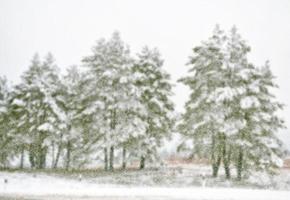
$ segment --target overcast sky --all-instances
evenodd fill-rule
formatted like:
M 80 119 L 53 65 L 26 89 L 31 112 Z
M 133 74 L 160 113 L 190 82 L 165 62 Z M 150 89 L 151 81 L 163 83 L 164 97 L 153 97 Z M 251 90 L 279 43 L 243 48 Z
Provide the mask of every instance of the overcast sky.
M 159 48 L 165 60 L 164 68 L 171 73 L 173 82 L 182 76 L 186 74 L 187 68 L 186 63 L 193 47 L 209 37 L 215 25 L 220 24 L 222 28 L 228 31 L 233 25 L 237 26 L 244 39 L 246 39 L 252 48 L 249 58 L 255 64 L 262 65 L 266 60 L 270 60 L 272 70 L 277 77 L 276 81 L 280 87 L 277 96 L 281 102 L 287 105 L 282 114 L 286 120 L 286 125 L 290 128 L 290 109 L 288 105 L 290 101 L 290 89 L 288 76 L 290 75 L 290 0 L 284 0 L 144 0 L 45 0 L 0 0 L 0 75 L 4 75 L 16 84 L 20 79 L 21 73 L 28 68 L 31 59 L 34 53 L 38 52 L 42 57 L 49 51 L 55 56 L 58 66 L 62 69 L 74 64 L 81 65 L 80 60 L 89 53 L 96 40 L 102 37 L 110 37 L 114 30 L 120 31 L 122 39 L 130 45 L 132 53 L 136 53 L 145 45 Z M 178 111 L 182 111 L 184 103 L 188 97 L 188 91 L 186 87 L 176 83 L 174 100 Z M 283 138 L 290 147 L 289 131 L 285 129 Z

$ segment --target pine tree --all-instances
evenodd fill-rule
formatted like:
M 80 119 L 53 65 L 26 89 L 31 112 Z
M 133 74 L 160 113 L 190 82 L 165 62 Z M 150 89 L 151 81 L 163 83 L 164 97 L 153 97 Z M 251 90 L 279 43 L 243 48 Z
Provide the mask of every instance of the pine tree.
M 238 180 L 242 179 L 242 171 L 250 172 L 259 169 L 273 170 L 277 166 L 277 162 L 283 154 L 281 147 L 281 143 L 274 133 L 283 127 L 283 121 L 276 115 L 276 111 L 282 108 L 282 105 L 276 101 L 269 88 L 275 86 L 269 67 L 265 67 L 261 69 L 248 62 L 247 55 L 250 50 L 250 48 L 237 32 L 234 26 L 227 38 L 217 26 L 212 37 L 200 47 L 194 49 L 195 56 L 190 60 L 194 67 L 189 71 L 194 74 L 180 80 L 189 86 L 192 91 L 190 99 L 186 104 L 186 111 L 179 126 L 180 131 L 187 137 L 194 138 L 195 150 L 202 150 L 203 156 L 210 158 L 213 170 L 213 177 L 217 176 L 219 165 L 223 162 L 225 168 L 225 172 L 227 179 L 231 177 L 230 169 L 232 164 L 236 164 Z
M 66 130 L 62 140 L 64 148 L 66 149 L 65 162 L 65 168 L 68 169 L 71 167 L 79 168 L 86 164 L 90 163 L 92 159 L 91 155 L 96 151 L 95 146 L 100 138 L 100 134 L 98 134 L 98 130 L 95 126 L 97 120 L 93 120 L 93 116 L 90 112 L 95 112 L 94 108 L 88 106 L 87 103 L 88 99 L 86 98 L 90 96 L 88 89 L 90 88 L 86 84 L 84 74 L 80 72 L 76 66 L 73 66 L 68 69 L 66 74 L 63 78 L 63 92 L 62 101 L 61 105 L 66 115 Z
M 194 146 L 194 152 L 199 152 L 200 156 L 208 158 L 211 162 L 213 171 L 213 176 L 216 177 L 222 160 L 222 153 L 224 147 L 223 134 L 218 131 L 221 125 L 224 121 L 225 113 L 229 111 L 221 103 L 228 98 L 224 96 L 217 97 L 222 93 L 224 93 L 224 88 L 226 79 L 222 78 L 225 76 L 224 61 L 225 54 L 224 49 L 226 37 L 221 29 L 217 26 L 214 31 L 213 36 L 199 46 L 193 49 L 194 56 L 190 57 L 189 65 L 193 65 L 189 71 L 190 75 L 179 80 L 191 89 L 190 99 L 185 106 L 185 112 L 182 116 L 182 119 L 179 125 L 179 130 L 188 140 L 193 138 Z
M 103 141 L 105 169 L 113 170 L 114 166 L 114 154 L 115 148 L 121 143 L 125 141 L 122 138 L 124 134 L 122 122 L 124 120 L 124 116 L 128 111 L 128 106 L 130 106 L 131 95 L 130 80 L 129 76 L 130 68 L 132 64 L 132 60 L 130 56 L 130 52 L 128 46 L 122 41 L 118 32 L 114 32 L 110 40 L 102 39 L 98 41 L 96 46 L 92 48 L 93 55 L 84 58 L 83 61 L 88 68 L 88 72 L 87 81 L 90 87 L 90 104 L 87 111 L 94 115 L 95 121 L 98 121 L 99 134 L 103 135 Z
M 37 55 L 33 58 L 32 63 L 28 70 L 23 74 L 21 83 L 15 87 L 11 104 L 12 109 L 11 112 L 14 119 L 12 121 L 16 123 L 15 128 L 11 130 L 11 134 L 14 134 L 19 142 L 29 153 L 29 160 L 32 168 L 44 168 L 46 165 L 46 158 L 51 138 L 60 133 L 63 128 L 63 123 L 59 123 L 65 121 L 65 116 L 57 104 L 55 97 L 57 96 L 59 88 L 59 81 L 57 69 L 54 63 L 54 59 L 49 53 L 44 62 L 41 63 Z
M 247 86 L 245 95 L 240 100 L 240 106 L 244 115 L 244 119 L 246 120 L 246 125 L 240 132 L 235 146 L 238 151 L 237 154 L 236 164 L 237 172 L 237 179 L 241 180 L 243 176 L 243 172 L 246 175 L 251 173 L 256 170 L 265 171 L 272 174 L 277 172 L 277 168 L 281 167 L 283 162 L 282 159 L 285 154 L 285 150 L 282 146 L 282 143 L 275 134 L 282 128 L 284 128 L 284 121 L 277 115 L 277 111 L 282 110 L 283 105 L 276 100 L 274 95 L 272 94 L 273 88 L 279 87 L 274 82 L 274 77 L 267 62 L 263 67 L 253 69 L 247 78 L 249 84 Z
M 0 77 L 0 168 L 4 168 L 8 167 L 10 159 L 14 156 L 15 150 L 14 152 L 13 138 L 9 133 L 10 126 L 9 125 L 9 100 L 11 91 L 10 90 L 7 83 L 7 79 L 4 77 Z
M 250 51 L 250 48 L 237 32 L 236 26 L 231 29 L 226 50 L 227 51 L 226 62 L 229 83 L 235 96 L 229 105 L 232 109 L 228 124 L 231 124 L 231 129 L 233 133 L 229 135 L 230 139 L 227 143 L 231 148 L 231 153 L 235 154 L 233 159 L 237 169 L 237 177 L 240 181 L 242 177 L 242 172 L 251 172 L 257 169 L 263 169 L 267 171 L 272 171 L 279 166 L 276 164 L 283 155 L 283 150 L 280 140 L 273 134 L 283 127 L 283 121 L 275 113 L 282 108 L 281 103 L 277 102 L 271 92 L 271 87 L 277 87 L 273 81 L 273 76 L 268 66 L 259 68 L 248 62 L 247 55 Z M 232 155 L 228 155 L 230 163 Z M 268 165 L 263 167 L 265 161 Z M 263 130 L 267 127 L 267 132 Z M 264 119 L 265 115 L 269 118 Z M 265 140 L 269 143 L 264 144 Z M 263 158 L 267 155 L 270 155 L 266 158 Z M 273 160 L 272 156 L 276 158 Z
M 230 169 L 231 169 L 230 165 L 232 164 L 232 157 L 236 155 L 234 152 L 237 148 L 237 144 L 236 142 L 238 139 L 241 131 L 245 128 L 246 124 L 242 110 L 239 103 L 238 103 L 244 94 L 245 96 L 247 83 L 245 85 L 245 80 L 239 75 L 246 71 L 250 71 L 254 69 L 252 65 L 248 62 L 247 55 L 250 50 L 250 48 L 237 32 L 235 25 L 231 30 L 229 35 L 227 38 L 227 42 L 224 48 L 225 55 L 224 58 L 224 65 L 225 71 L 223 79 L 226 80 L 224 89 L 223 93 L 219 93 L 219 97 L 227 95 L 229 97 L 221 103 L 229 110 L 225 116 L 224 122 L 220 128 L 220 132 L 222 133 L 223 137 L 223 148 L 222 152 L 223 158 L 222 157 L 225 170 L 226 177 L 229 178 L 231 177 Z
M 149 49 L 148 47 L 144 47 L 139 55 L 138 53 L 138 58 L 133 68 L 133 76 L 135 76 L 135 84 L 141 93 L 141 102 L 145 107 L 148 113 L 143 113 L 144 120 L 147 124 L 146 133 L 138 138 L 139 147 L 140 165 L 140 169 L 143 169 L 145 166 L 145 160 L 147 159 L 151 160 L 156 159 L 158 147 L 160 147 L 164 138 L 169 137 L 171 132 L 174 125 L 174 118 L 173 116 L 174 106 L 169 97 L 172 95 L 172 87 L 170 83 L 170 78 L 169 74 L 162 69 L 163 61 L 160 57 L 160 52 L 156 49 Z

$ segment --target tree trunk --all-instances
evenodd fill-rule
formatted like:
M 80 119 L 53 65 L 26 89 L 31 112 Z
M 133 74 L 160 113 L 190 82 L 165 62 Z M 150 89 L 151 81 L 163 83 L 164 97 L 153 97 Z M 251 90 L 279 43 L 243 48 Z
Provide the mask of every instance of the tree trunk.
M 243 153 L 242 148 L 240 148 L 238 157 L 237 168 L 237 179 L 239 182 L 242 178 L 243 163 Z
M 51 168 L 54 168 L 55 158 L 55 143 L 53 142 L 51 143 L 52 149 L 52 155 Z
M 105 171 L 108 171 L 108 151 L 106 146 L 104 149 L 104 167 Z
M 58 146 L 58 148 L 57 153 L 54 164 L 53 168 L 56 169 L 58 165 L 59 158 L 61 153 L 62 147 L 60 143 Z
M 44 169 L 46 166 L 46 161 L 47 147 L 42 147 L 44 148 L 41 148 L 40 154 L 40 158 L 39 162 L 40 166 L 39 167 L 40 169 Z
M 214 178 L 218 176 L 218 172 L 220 167 L 221 161 L 222 156 L 221 158 L 220 148 L 217 148 L 216 139 L 213 134 L 212 139 L 211 155 L 212 169 L 212 175 Z
M 144 169 L 145 167 L 145 156 L 141 156 L 140 163 L 140 169 Z
M 218 176 L 218 173 L 221 162 L 221 157 L 219 154 L 216 162 L 214 159 L 212 166 L 213 173 L 212 174 L 212 175 L 214 178 Z
M 127 165 L 126 160 L 126 148 L 124 145 L 123 149 L 122 158 L 122 169 L 126 169 L 126 163 Z
M 37 148 L 35 159 L 36 157 L 36 167 L 37 169 L 41 169 L 41 164 L 42 156 L 42 152 L 41 143 L 39 143 L 38 142 L 37 146 L 36 150 Z
M 230 168 L 228 162 L 225 162 L 224 160 L 224 167 L 225 171 L 226 179 L 230 179 L 231 177 Z
M 35 149 L 32 143 L 29 147 L 29 158 L 30 166 L 32 169 L 35 168 Z
M 231 153 L 230 149 L 227 150 L 226 136 L 224 134 L 223 136 L 222 151 L 223 161 L 224 167 L 226 178 L 226 179 L 230 179 L 231 178 L 230 167 L 230 161 Z
M 114 148 L 112 145 L 110 148 L 110 158 L 109 167 L 112 172 L 114 169 Z
M 111 145 L 110 150 L 109 166 L 109 168 L 112 172 L 114 169 L 114 147 L 115 146 Z M 112 109 L 114 110 L 111 110 L 111 122 L 110 127 L 111 125 L 111 130 L 114 130 L 116 125 L 116 109 Z
M 225 173 L 226 177 L 226 179 L 230 179 L 231 177 L 230 168 L 229 164 L 229 160 L 226 159 L 228 158 L 224 158 L 223 160 Z
M 67 147 L 66 162 L 66 169 L 67 171 L 70 167 L 70 161 L 71 157 L 70 159 L 71 155 L 71 143 L 69 140 L 67 143 Z
M 23 169 L 24 163 L 24 150 L 25 148 L 23 144 L 21 151 L 20 164 L 20 169 Z
M 32 170 L 35 166 L 35 158 L 34 153 L 32 149 L 30 149 L 29 154 L 29 159 Z

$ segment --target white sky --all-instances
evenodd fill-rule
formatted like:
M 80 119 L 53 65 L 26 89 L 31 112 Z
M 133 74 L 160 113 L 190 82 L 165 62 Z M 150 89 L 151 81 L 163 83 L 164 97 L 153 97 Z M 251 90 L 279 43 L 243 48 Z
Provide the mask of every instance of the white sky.
M 187 68 L 186 63 L 193 47 L 209 37 L 214 27 L 218 23 L 224 29 L 229 30 L 231 26 L 236 25 L 242 35 L 248 42 L 252 48 L 250 55 L 250 60 L 257 65 L 262 65 L 266 60 L 270 60 L 272 70 L 276 76 L 280 89 L 277 93 L 279 100 L 287 105 L 290 100 L 288 75 L 290 75 L 290 0 L 284 0 L 145 0 L 33 0 L 0 0 L 0 75 L 6 75 L 9 80 L 17 83 L 22 72 L 26 70 L 34 53 L 38 51 L 42 57 L 49 51 L 55 56 L 58 66 L 63 69 L 74 64 L 80 65 L 81 58 L 89 54 L 91 48 L 100 37 L 110 37 L 113 31 L 117 30 L 121 32 L 122 39 L 131 46 L 132 53 L 136 53 L 145 45 L 159 48 L 165 60 L 165 68 L 171 73 L 173 81 L 186 74 Z M 183 111 L 183 106 L 188 96 L 188 89 L 176 83 L 174 100 L 179 111 Z M 286 125 L 290 128 L 290 109 L 288 105 L 282 114 L 286 120 Z M 283 139 L 290 145 L 290 137 L 284 134 Z M 284 129 L 285 133 L 290 131 Z

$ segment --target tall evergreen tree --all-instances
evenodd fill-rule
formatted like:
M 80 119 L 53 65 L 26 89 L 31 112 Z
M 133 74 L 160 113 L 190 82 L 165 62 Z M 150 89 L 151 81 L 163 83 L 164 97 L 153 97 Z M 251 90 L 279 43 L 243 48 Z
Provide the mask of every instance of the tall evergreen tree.
M 194 55 L 190 59 L 189 65 L 193 65 L 188 72 L 191 74 L 179 80 L 190 88 L 191 92 L 189 101 L 185 104 L 185 112 L 182 116 L 182 120 L 179 126 L 180 132 L 188 139 L 193 139 L 194 145 L 194 152 L 199 152 L 202 156 L 207 158 L 211 161 L 213 172 L 213 176 L 216 177 L 222 160 L 222 152 L 224 147 L 223 136 L 218 130 L 220 126 L 224 121 L 225 113 L 229 111 L 221 103 L 217 103 L 217 101 L 222 102 L 227 98 L 222 97 L 218 99 L 216 96 L 209 98 L 211 94 L 215 94 L 219 95 L 224 92 L 222 87 L 226 86 L 224 76 L 225 76 L 224 61 L 224 51 L 223 47 L 225 46 L 226 38 L 223 31 L 217 26 L 214 31 L 213 36 L 199 46 L 193 49 Z
M 15 152 L 13 142 L 13 138 L 9 133 L 10 126 L 9 119 L 9 100 L 11 91 L 10 91 L 8 86 L 7 79 L 4 77 L 0 77 L 0 168 L 3 168 L 8 167 L 10 158 L 12 158 Z
M 55 98 L 58 93 L 59 87 L 59 81 L 57 68 L 54 63 L 54 59 L 49 53 L 44 62 L 41 63 L 37 55 L 33 58 L 32 63 L 28 70 L 23 74 L 21 83 L 15 87 L 12 100 L 11 101 L 12 110 L 11 112 L 14 119 L 12 121 L 16 122 L 15 128 L 10 131 L 18 137 L 18 141 L 22 141 L 23 147 L 27 147 L 29 154 L 29 159 L 31 167 L 42 168 L 46 167 L 46 157 L 49 149 L 50 140 L 55 134 L 59 134 L 64 127 L 65 115 L 58 106 Z
M 133 76 L 135 76 L 135 84 L 141 93 L 141 102 L 145 107 L 147 111 L 144 119 L 147 124 L 146 133 L 138 138 L 140 162 L 140 167 L 142 170 L 145 166 L 145 159 L 156 159 L 158 147 L 160 147 L 164 138 L 169 137 L 171 132 L 174 125 L 174 118 L 173 116 L 174 106 L 170 98 L 172 94 L 172 87 L 170 81 L 170 75 L 162 69 L 163 62 L 157 49 L 149 49 L 148 47 L 144 47 L 141 52 L 138 56 L 137 60 L 133 68 Z
M 278 168 L 282 166 L 282 159 L 285 154 L 285 150 L 282 146 L 282 143 L 275 134 L 280 130 L 278 129 L 284 128 L 284 121 L 276 113 L 283 108 L 283 105 L 276 100 L 273 94 L 273 88 L 279 87 L 274 82 L 274 77 L 267 62 L 263 67 L 252 70 L 251 73 L 246 76 L 249 84 L 246 87 L 245 95 L 239 101 L 246 124 L 244 128 L 239 133 L 235 144 L 236 154 L 236 160 L 237 176 L 238 180 L 242 180 L 243 174 L 246 175 L 256 170 L 265 171 L 269 173 L 276 173 Z
M 127 120 L 130 118 L 129 114 L 134 110 L 142 109 L 137 97 L 135 95 L 133 86 L 131 83 L 130 73 L 132 65 L 132 60 L 128 46 L 122 41 L 118 32 L 114 32 L 110 40 L 107 41 L 104 39 L 99 40 L 92 50 L 92 55 L 84 58 L 83 61 L 88 68 L 87 82 L 88 82 L 90 94 L 88 97 L 90 99 L 87 111 L 94 115 L 94 119 L 98 122 L 99 134 L 103 135 L 104 161 L 105 165 L 105 169 L 113 170 L 114 166 L 114 157 L 115 148 L 125 143 L 128 139 L 132 129 L 128 130 L 129 127 L 138 127 L 137 121 Z
M 90 95 L 88 90 L 90 87 L 86 84 L 84 74 L 80 72 L 76 66 L 71 66 L 68 70 L 62 81 L 63 85 L 62 108 L 66 115 L 66 130 L 63 136 L 63 145 L 65 149 L 66 153 L 64 158 L 65 162 L 65 168 L 68 169 L 71 167 L 79 168 L 89 163 L 93 158 L 91 157 L 93 153 L 99 149 L 96 149 L 96 144 L 101 137 L 98 133 L 98 128 L 95 127 L 95 125 L 98 121 L 93 119 L 92 112 L 95 112 L 94 108 L 88 106 L 88 98 Z
M 237 32 L 237 30 L 234 26 L 230 31 L 228 44 L 226 49 L 227 53 L 226 62 L 230 76 L 228 76 L 229 84 L 236 95 L 231 104 L 232 110 L 231 119 L 234 119 L 232 127 L 233 133 L 229 142 L 232 147 L 234 156 L 233 160 L 237 169 L 237 177 L 240 181 L 242 177 L 242 172 L 251 172 L 255 169 L 264 170 L 271 172 L 278 167 L 279 160 L 281 161 L 283 154 L 283 149 L 281 145 L 281 141 L 275 136 L 279 129 L 284 127 L 283 122 L 277 115 L 277 111 L 283 108 L 282 104 L 275 100 L 275 96 L 271 93 L 273 88 L 277 87 L 274 82 L 274 78 L 267 63 L 264 67 L 257 67 L 248 62 L 247 55 L 250 51 L 250 48 Z
M 191 59 L 191 63 L 194 67 L 189 70 L 193 74 L 180 80 L 189 86 L 192 91 L 190 99 L 186 104 L 186 111 L 182 118 L 179 128 L 183 134 L 194 139 L 195 150 L 203 149 L 204 155 L 211 160 L 213 171 L 213 177 L 217 176 L 218 171 L 221 161 L 224 164 L 226 177 L 230 179 L 230 172 L 231 164 L 235 163 L 237 168 L 238 179 L 241 180 L 243 170 L 252 171 L 261 167 L 264 162 L 263 168 L 268 170 L 275 166 L 273 158 L 277 161 L 283 154 L 280 142 L 274 133 L 283 127 L 283 121 L 276 115 L 276 111 L 283 107 L 281 104 L 276 102 L 269 88 L 274 86 L 273 79 L 269 68 L 258 68 L 248 62 L 247 57 L 250 47 L 242 40 L 235 27 L 231 31 L 227 38 L 217 26 L 213 36 L 201 46 L 194 49 L 195 54 Z M 265 121 L 264 116 L 268 116 L 268 120 Z M 260 144 L 262 148 L 257 148 Z M 264 141 L 268 141 L 267 145 Z

